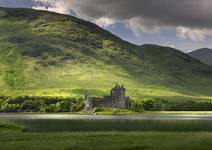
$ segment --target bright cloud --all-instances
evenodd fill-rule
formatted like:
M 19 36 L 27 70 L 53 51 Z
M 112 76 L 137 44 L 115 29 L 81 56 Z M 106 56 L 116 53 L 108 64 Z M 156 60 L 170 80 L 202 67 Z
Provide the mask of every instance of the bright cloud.
M 34 0 L 34 6 L 32 7 L 33 9 L 44 10 L 50 11 L 63 14 L 73 15 L 73 11 L 71 10 L 71 6 L 69 2 L 68 5 L 65 1 L 48 0 Z
M 193 29 L 181 26 L 179 28 L 178 26 L 176 31 L 177 33 L 177 37 L 179 37 L 183 39 L 190 39 L 194 41 L 202 41 L 206 39 L 208 37 L 212 36 L 212 30 L 210 29 Z
M 116 22 L 112 19 L 103 17 L 101 18 L 100 18 L 96 20 L 95 21 L 96 24 L 102 27 L 106 27 L 115 23 Z
M 141 34 L 141 32 L 145 32 L 150 33 L 152 34 L 160 31 L 160 27 L 155 24 L 151 21 L 146 21 L 139 17 L 135 17 L 137 18 L 133 18 L 129 20 L 127 20 L 125 21 L 128 28 L 133 31 L 133 32 L 138 38 Z

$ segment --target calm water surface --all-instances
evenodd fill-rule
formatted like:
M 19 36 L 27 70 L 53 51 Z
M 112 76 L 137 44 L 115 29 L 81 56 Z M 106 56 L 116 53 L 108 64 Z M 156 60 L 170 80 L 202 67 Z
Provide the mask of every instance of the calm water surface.
M 111 119 L 128 119 L 149 120 L 159 119 L 160 120 L 212 120 L 212 115 L 78 115 L 60 114 L 0 114 L 0 120 L 55 120 L 53 119 L 61 120 L 92 120 Z

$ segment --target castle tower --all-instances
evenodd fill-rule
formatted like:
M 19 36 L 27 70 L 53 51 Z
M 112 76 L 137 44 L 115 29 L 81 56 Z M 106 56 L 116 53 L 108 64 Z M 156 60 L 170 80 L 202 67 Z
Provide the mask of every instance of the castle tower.
M 111 96 L 110 94 L 112 102 L 115 108 L 115 106 L 118 106 L 122 108 L 126 108 L 127 106 L 127 99 L 125 95 L 126 90 L 123 85 L 121 87 L 119 84 L 115 84 L 117 85 L 111 90 Z

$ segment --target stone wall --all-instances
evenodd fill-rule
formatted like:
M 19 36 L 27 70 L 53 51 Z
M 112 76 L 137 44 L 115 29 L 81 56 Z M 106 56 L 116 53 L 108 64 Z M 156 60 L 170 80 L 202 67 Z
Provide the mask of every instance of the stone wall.
M 101 107 L 118 108 L 128 108 L 129 104 L 129 98 L 125 96 L 125 91 L 126 91 L 124 87 L 117 84 L 111 91 L 110 94 L 110 96 L 106 96 L 102 98 L 90 97 L 90 94 L 86 95 L 85 100 L 86 109 L 89 110 L 94 108 L 95 107 Z
M 107 97 L 103 98 L 94 98 L 92 99 L 93 103 L 93 107 L 102 107 L 117 108 L 128 108 L 128 102 L 129 104 L 128 99 L 128 98 L 121 99 L 115 100 L 114 100 L 110 97 Z

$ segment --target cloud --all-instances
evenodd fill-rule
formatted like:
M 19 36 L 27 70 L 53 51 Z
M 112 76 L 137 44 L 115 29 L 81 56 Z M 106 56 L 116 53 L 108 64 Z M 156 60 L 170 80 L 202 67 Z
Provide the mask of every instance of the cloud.
M 126 26 L 130 29 L 132 30 L 132 32 L 137 36 L 135 37 L 139 37 L 141 34 L 141 32 L 145 32 L 153 34 L 154 33 L 156 33 L 160 31 L 160 27 L 156 25 L 158 24 L 151 20 L 145 20 L 139 17 L 135 17 L 137 18 L 133 18 L 127 21 L 125 21 Z
M 174 44 L 170 44 L 169 47 L 173 48 L 177 48 L 176 47 Z
M 102 27 L 107 27 L 115 23 L 115 21 L 109 18 L 101 17 L 103 18 L 100 18 L 96 20 L 95 21 L 96 24 Z
M 58 13 L 71 15 L 76 16 L 76 13 L 71 9 L 70 4 L 69 2 L 67 6 L 67 3 L 66 2 L 62 0 L 63 1 L 57 0 L 33 0 L 34 2 L 34 6 L 31 8 L 39 10 L 45 10 L 54 12 Z
M 177 36 L 183 39 L 190 39 L 194 41 L 202 41 L 206 39 L 208 37 L 212 36 L 212 30 L 210 29 L 193 29 L 185 27 L 179 26 L 181 27 L 177 27 L 176 33 L 177 31 Z
M 70 14 L 70 10 L 74 11 L 79 16 L 86 19 L 87 18 L 96 20 L 97 24 L 104 26 L 112 23 L 119 22 L 123 22 L 127 24 L 131 28 L 133 32 L 137 33 L 138 31 L 147 32 L 153 33 L 158 31 L 161 27 L 177 27 L 177 36 L 182 38 L 189 38 L 192 40 L 202 40 L 207 37 L 212 35 L 205 32 L 212 30 L 212 1 L 210 0 L 34 0 L 37 4 L 36 9 L 44 9 L 61 13 Z M 42 7 L 38 6 L 41 4 L 46 4 Z

